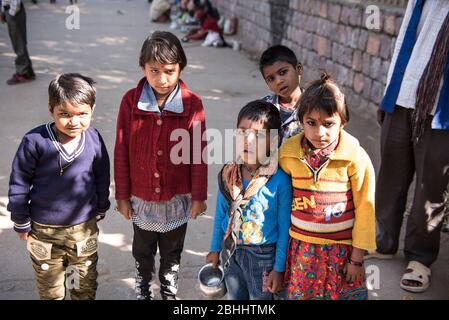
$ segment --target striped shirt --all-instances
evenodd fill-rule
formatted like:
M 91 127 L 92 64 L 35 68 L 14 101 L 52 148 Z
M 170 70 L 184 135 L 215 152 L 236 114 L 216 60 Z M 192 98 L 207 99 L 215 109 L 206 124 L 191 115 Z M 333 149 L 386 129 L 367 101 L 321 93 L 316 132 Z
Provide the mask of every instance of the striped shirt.
M 326 162 L 317 170 L 312 170 L 305 158 L 305 153 L 301 143 L 305 133 L 289 138 L 281 148 L 279 163 L 282 169 L 291 176 L 293 191 L 290 236 L 295 239 L 310 243 L 327 245 L 337 243 L 348 244 L 361 249 L 369 250 L 376 248 L 375 235 L 374 195 L 375 188 L 374 184 L 375 174 L 369 157 L 354 137 L 342 130 L 335 150 L 330 153 Z

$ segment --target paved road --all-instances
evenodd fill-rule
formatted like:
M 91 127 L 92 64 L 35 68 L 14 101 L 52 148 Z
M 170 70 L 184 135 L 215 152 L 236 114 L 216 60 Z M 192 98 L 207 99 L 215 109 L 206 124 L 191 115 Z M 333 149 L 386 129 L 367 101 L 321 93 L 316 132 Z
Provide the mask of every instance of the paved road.
M 32 270 L 24 243 L 20 242 L 12 230 L 6 209 L 7 197 L 7 186 L 11 161 L 22 135 L 30 129 L 50 120 L 47 110 L 47 86 L 54 76 L 63 72 L 79 72 L 93 77 L 97 82 L 98 96 L 94 125 L 102 133 L 111 156 L 113 151 L 116 116 L 121 97 L 125 91 L 134 86 L 141 76 L 138 66 L 138 55 L 142 42 L 152 30 L 167 29 L 168 25 L 156 25 L 149 22 L 147 0 L 98 0 L 94 1 L 80 1 L 80 30 L 66 30 L 66 1 L 60 1 L 55 6 L 43 1 L 37 6 L 27 2 L 29 48 L 38 80 L 24 85 L 11 87 L 6 85 L 5 80 L 14 72 L 13 63 L 14 57 L 5 26 L 0 26 L 0 132 L 1 140 L 0 159 L 0 299 L 37 299 Z M 266 93 L 266 87 L 260 77 L 256 63 L 248 59 L 243 53 L 226 49 L 204 48 L 197 44 L 186 44 L 186 48 L 189 64 L 182 77 L 193 90 L 202 96 L 206 111 L 208 128 L 225 129 L 234 127 L 238 110 L 248 101 L 259 97 Z M 131 254 L 132 228 L 130 224 L 111 210 L 101 224 L 98 299 L 134 299 L 133 284 L 134 268 Z M 220 164 L 210 166 L 209 179 L 209 211 L 207 215 L 189 223 L 187 236 L 182 261 L 179 299 L 202 299 L 197 286 L 196 275 L 207 253 L 213 221 L 213 210 L 215 203 L 216 177 Z M 449 240 L 446 235 L 442 240 L 442 248 L 439 261 L 433 267 L 432 287 L 425 294 L 413 295 L 400 290 L 398 283 L 405 264 L 401 256 L 392 261 L 375 263 L 380 276 L 380 288 L 370 291 L 371 299 L 449 299 Z M 348 130 L 358 137 L 371 156 L 377 168 L 379 130 L 373 120 L 353 112 Z M 306 70 L 306 78 L 317 77 L 316 73 Z

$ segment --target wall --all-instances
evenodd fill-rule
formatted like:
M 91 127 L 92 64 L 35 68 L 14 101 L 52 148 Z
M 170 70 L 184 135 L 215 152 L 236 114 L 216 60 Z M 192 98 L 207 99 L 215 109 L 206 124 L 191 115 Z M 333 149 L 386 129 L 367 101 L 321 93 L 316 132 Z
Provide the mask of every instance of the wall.
M 319 77 L 319 69 L 326 69 L 343 87 L 352 110 L 360 109 L 365 118 L 373 116 L 382 97 L 395 40 L 400 28 L 407 0 L 380 0 L 376 1 L 336 0 L 211 0 L 225 16 L 236 15 L 239 20 L 238 38 L 242 41 L 242 48 L 258 58 L 263 50 L 274 44 L 284 44 L 293 49 L 305 67 L 304 82 Z M 380 10 L 380 28 L 376 30 L 368 30 L 365 22 L 369 15 L 365 12 L 368 5 L 377 5 Z

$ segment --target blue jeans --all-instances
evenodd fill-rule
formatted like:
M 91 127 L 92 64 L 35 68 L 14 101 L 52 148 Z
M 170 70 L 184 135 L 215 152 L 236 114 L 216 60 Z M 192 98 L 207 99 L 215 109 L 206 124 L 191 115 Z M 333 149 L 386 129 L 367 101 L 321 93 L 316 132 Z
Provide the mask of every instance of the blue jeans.
M 236 250 L 230 260 L 230 264 L 225 277 L 225 281 L 228 293 L 228 299 L 233 300 L 273 300 L 273 295 L 269 291 L 263 292 L 263 281 L 264 273 L 267 278 L 270 271 L 273 270 L 276 250 L 276 246 L 274 245 L 252 246 L 237 246 Z

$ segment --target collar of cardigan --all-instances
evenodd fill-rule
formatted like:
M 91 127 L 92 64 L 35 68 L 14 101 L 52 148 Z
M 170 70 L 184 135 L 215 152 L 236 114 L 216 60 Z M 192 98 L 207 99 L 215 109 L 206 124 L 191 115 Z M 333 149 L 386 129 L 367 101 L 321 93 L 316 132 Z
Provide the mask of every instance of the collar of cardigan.
M 181 97 L 182 101 L 183 109 L 181 113 L 177 113 L 170 110 L 164 109 L 164 116 L 184 117 L 189 116 L 191 100 L 189 94 L 189 90 L 184 82 L 180 78 L 178 83 L 179 89 L 179 93 Z M 143 110 L 137 107 L 143 92 L 145 83 L 147 83 L 147 80 L 144 76 L 139 82 L 136 88 L 135 87 L 135 92 L 132 99 L 134 105 L 133 109 L 133 113 L 144 116 L 156 116 L 156 117 L 160 116 L 160 112 L 150 112 L 146 110 Z
M 153 90 L 147 80 L 144 85 L 137 105 L 138 109 L 143 111 L 161 113 L 161 111 L 159 108 L 157 100 Z M 163 109 L 165 111 L 170 111 L 176 113 L 182 113 L 184 109 L 182 99 L 181 93 L 181 89 L 179 83 L 178 83 L 175 88 L 170 94 L 167 99 L 165 105 Z

